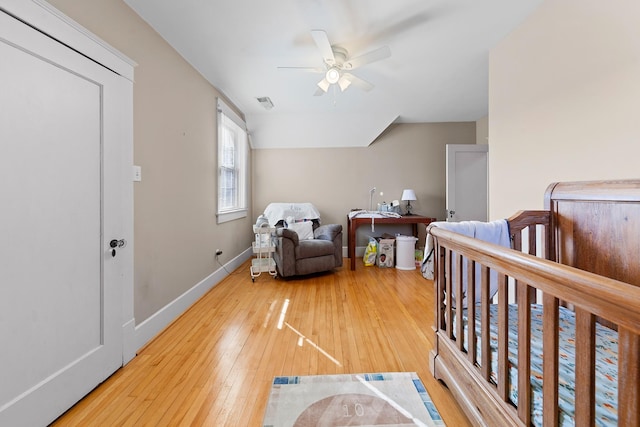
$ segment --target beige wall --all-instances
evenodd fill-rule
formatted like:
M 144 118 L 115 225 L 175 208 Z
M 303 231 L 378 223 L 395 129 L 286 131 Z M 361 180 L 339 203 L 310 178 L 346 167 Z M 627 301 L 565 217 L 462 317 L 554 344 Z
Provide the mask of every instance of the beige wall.
M 418 200 L 412 204 L 416 213 L 443 219 L 445 211 L 445 144 L 475 144 L 475 122 L 459 123 L 407 124 L 393 125 L 367 148 L 287 149 L 268 149 L 254 150 L 254 220 L 270 202 L 312 202 L 320 211 L 324 223 L 342 223 L 345 231 L 344 242 L 346 246 L 346 215 L 353 208 L 369 209 L 369 191 L 373 186 L 377 188 L 374 204 L 400 198 L 404 188 L 414 188 Z M 384 229 L 376 227 L 376 236 Z M 384 192 L 384 197 L 379 196 L 380 191 Z
M 134 274 L 134 304 L 136 323 L 143 321 L 219 268 L 214 256 L 217 247 L 225 251 L 219 260 L 224 263 L 248 248 L 252 237 L 251 218 L 216 225 L 216 97 L 220 94 L 187 63 L 153 30 L 120 0 L 98 0 L 87 2 L 72 0 L 49 0 L 53 5 L 138 63 L 135 73 L 134 98 L 134 162 L 142 167 L 142 181 L 134 184 L 135 231 Z
M 633 0 L 618 0 L 607 2 L 596 0 L 547 0 L 523 24 L 492 51 L 490 59 L 489 106 L 490 181 L 490 216 L 494 219 L 510 215 L 519 209 L 534 209 L 543 207 L 543 193 L 548 184 L 555 181 L 639 178 L 640 133 L 640 2 Z

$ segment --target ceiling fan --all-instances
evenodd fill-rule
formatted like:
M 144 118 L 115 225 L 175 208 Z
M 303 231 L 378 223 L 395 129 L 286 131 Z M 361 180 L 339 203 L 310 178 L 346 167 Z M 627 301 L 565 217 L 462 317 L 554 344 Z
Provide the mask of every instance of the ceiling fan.
M 347 50 L 337 46 L 332 46 L 329 41 L 327 34 L 324 30 L 312 30 L 311 33 L 313 39 L 323 57 L 325 68 L 299 67 L 278 67 L 281 68 L 289 68 L 320 73 L 324 74 L 324 78 L 317 83 L 318 88 L 314 95 L 319 96 L 327 92 L 332 85 L 337 84 L 341 91 L 345 91 L 351 84 L 365 91 L 370 91 L 375 86 L 369 82 L 354 75 L 350 71 L 354 70 L 367 64 L 387 58 L 391 56 L 391 52 L 388 46 L 384 46 L 359 56 L 351 58 Z

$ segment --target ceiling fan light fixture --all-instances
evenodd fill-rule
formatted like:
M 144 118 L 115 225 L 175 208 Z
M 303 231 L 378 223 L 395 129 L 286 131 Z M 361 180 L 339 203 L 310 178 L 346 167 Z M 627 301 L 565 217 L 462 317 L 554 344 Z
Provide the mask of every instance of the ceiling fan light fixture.
M 330 84 L 330 82 L 325 78 L 316 84 L 321 89 L 326 93 L 328 91 Z
M 333 84 L 337 83 L 340 79 L 340 74 L 339 70 L 335 67 L 332 67 L 327 70 L 325 77 L 327 82 L 331 84 Z
M 342 92 L 343 91 L 344 92 L 351 84 L 352 82 L 345 76 L 343 76 L 339 79 L 338 84 Z

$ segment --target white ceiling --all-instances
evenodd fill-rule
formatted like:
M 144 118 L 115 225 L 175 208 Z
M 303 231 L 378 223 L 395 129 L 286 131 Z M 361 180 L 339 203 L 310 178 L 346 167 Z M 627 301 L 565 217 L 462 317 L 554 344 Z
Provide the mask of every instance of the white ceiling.
M 254 148 L 367 146 L 392 123 L 474 121 L 486 115 L 488 106 L 488 54 L 492 47 L 526 18 L 542 0 L 220 0 L 124 0 L 209 81 L 229 98 L 245 115 Z M 386 45 L 391 49 L 391 57 L 354 70 L 353 74 L 374 84 L 374 90 L 366 92 L 352 86 L 342 93 L 335 84 L 324 96 L 314 96 L 322 74 L 277 68 L 282 66 L 323 67 L 322 57 L 309 32 L 313 29 L 322 29 L 328 34 L 331 44 L 347 49 L 351 56 L 357 56 Z M 276 107 L 266 111 L 255 98 L 269 96 Z

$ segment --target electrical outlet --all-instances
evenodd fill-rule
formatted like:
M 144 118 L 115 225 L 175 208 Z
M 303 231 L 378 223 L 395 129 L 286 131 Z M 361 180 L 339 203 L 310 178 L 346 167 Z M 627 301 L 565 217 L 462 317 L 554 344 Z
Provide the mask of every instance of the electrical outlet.
M 216 249 L 216 254 L 215 252 L 216 257 L 222 255 L 223 251 L 220 249 Z

